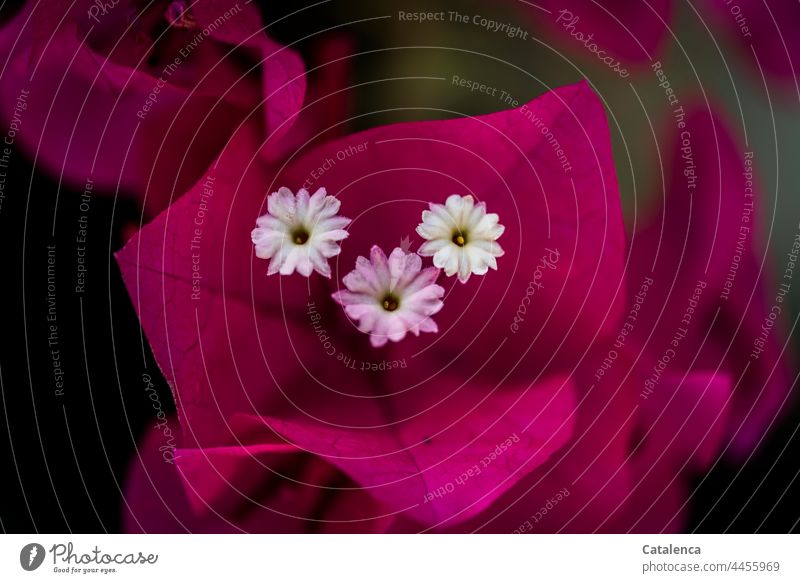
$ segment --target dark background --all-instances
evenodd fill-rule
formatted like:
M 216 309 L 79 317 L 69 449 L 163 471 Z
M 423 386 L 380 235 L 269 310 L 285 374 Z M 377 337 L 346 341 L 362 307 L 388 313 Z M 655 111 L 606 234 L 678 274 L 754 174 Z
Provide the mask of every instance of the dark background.
M 120 529 L 119 511 L 126 466 L 145 427 L 152 422 L 154 411 L 141 375 L 150 374 L 166 411 L 174 410 L 171 395 L 153 360 L 113 258 L 131 227 L 140 223 L 140 211 L 132 200 L 95 193 L 91 200 L 86 288 L 84 294 L 75 294 L 75 242 L 80 194 L 35 171 L 21 152 L 15 150 L 0 216 L 0 347 L 0 530 L 7 532 L 114 532 Z M 479 56 L 435 49 L 402 48 L 420 45 L 457 46 L 501 56 L 557 85 L 581 78 L 540 53 L 520 54 L 518 45 L 469 29 L 399 28 L 397 22 L 352 22 L 396 11 L 398 6 L 414 10 L 421 2 L 357 2 L 330 2 L 287 17 L 268 29 L 271 36 L 311 58 L 317 33 L 334 26 L 354 39 L 357 52 L 352 65 L 356 82 L 383 80 L 402 75 L 447 75 L 455 71 L 472 71 L 475 79 L 503 78 L 500 84 L 526 100 L 545 90 Z M 800 517 L 800 438 L 796 435 L 800 413 L 796 403 L 745 466 L 732 466 L 722 458 L 708 475 L 698 477 L 692 499 L 689 529 L 701 532 L 785 532 L 797 530 Z M 357 129 L 404 119 L 441 118 L 440 108 L 472 114 L 498 109 L 498 102 L 432 84 L 401 85 L 386 80 L 354 91 L 356 113 L 399 107 L 405 110 L 359 118 L 353 125 Z M 632 153 L 637 184 L 622 158 L 617 164 L 629 225 L 648 196 L 645 187 L 654 168 L 647 147 Z M 62 397 L 54 394 L 47 314 L 47 245 L 56 245 L 56 304 L 59 347 L 65 385 Z M 620 128 L 615 129 L 615 140 L 624 131 L 629 140 L 642 130 L 642 121 L 624 105 L 630 97 L 614 88 L 615 80 L 583 63 L 591 80 L 620 113 Z M 678 17 L 678 35 L 695 57 L 693 63 L 714 82 L 716 66 L 704 48 L 709 41 L 685 13 Z M 763 95 L 746 79 L 748 72 L 733 72 L 745 79 L 741 91 L 746 116 L 755 126 L 764 114 Z M 798 157 L 797 138 L 788 137 L 789 149 L 776 154 L 772 145 L 755 130 L 753 147 L 761 160 L 780 155 L 784 161 Z M 774 249 L 783 249 L 800 213 L 797 208 L 783 208 L 775 227 Z M 780 182 L 787 193 L 798 184 L 796 164 L 782 164 L 783 175 L 761 175 L 767 193 Z M 797 106 L 777 104 L 779 130 L 800 137 Z M 264 8 L 265 22 L 271 23 L 303 7 L 295 2 Z M 496 12 L 533 29 L 512 7 L 481 4 L 484 13 Z M 663 109 L 662 95 L 644 88 L 642 94 L 656 120 Z M 14 10 L 15 3 L 0 3 L 0 23 Z M 455 3 L 425 2 L 425 9 L 452 8 Z M 723 87 L 718 97 L 723 103 L 731 98 Z M 463 11 L 476 2 L 457 3 Z M 397 48 L 390 53 L 370 51 Z

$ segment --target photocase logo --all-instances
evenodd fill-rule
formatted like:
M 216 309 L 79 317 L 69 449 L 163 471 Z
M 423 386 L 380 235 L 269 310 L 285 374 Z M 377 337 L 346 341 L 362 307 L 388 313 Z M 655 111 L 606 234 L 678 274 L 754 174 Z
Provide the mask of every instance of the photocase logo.
M 32 571 L 40 567 L 44 560 L 46 552 L 43 546 L 37 543 L 30 543 L 23 547 L 20 553 L 20 563 L 23 569 L 27 571 Z

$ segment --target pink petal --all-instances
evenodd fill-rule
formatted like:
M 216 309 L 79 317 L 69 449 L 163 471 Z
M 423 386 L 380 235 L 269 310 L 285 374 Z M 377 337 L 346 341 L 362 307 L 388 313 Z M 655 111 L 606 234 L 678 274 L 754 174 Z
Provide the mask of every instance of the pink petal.
M 688 510 L 686 481 L 693 473 L 707 469 L 722 449 L 731 381 L 724 376 L 701 373 L 681 376 L 667 375 L 659 389 L 646 400 L 640 394 L 648 370 L 626 352 L 621 352 L 600 382 L 590 380 L 608 351 L 610 343 L 604 351 L 599 345 L 578 378 L 581 387 L 576 426 L 571 440 L 546 463 L 529 475 L 482 514 L 456 528 L 461 531 L 544 533 L 561 532 L 678 532 L 684 527 Z
M 164 454 L 164 437 L 161 429 L 155 427 L 150 429 L 141 443 L 126 480 L 124 506 L 124 530 L 131 533 L 194 532 L 198 533 L 257 532 L 261 533 L 346 531 L 377 532 L 385 530 L 391 520 L 384 509 L 333 467 L 316 458 L 293 452 L 288 446 L 266 442 L 259 445 L 245 444 L 201 450 L 178 450 L 175 459 Z M 177 427 L 177 419 L 168 419 L 168 426 Z
M 101 22 L 114 27 L 109 47 L 120 39 L 119 49 L 108 55 L 93 44 L 104 31 L 103 26 L 94 27 L 90 37 L 83 39 L 92 23 L 85 10 L 76 10 L 64 19 L 65 3 L 31 3 L 0 31 L 0 46 L 8 56 L 0 92 L 4 123 L 10 123 L 20 92 L 28 91 L 27 107 L 21 116 L 24 129 L 18 133 L 17 143 L 46 170 L 81 190 L 91 177 L 97 192 L 119 190 L 146 198 L 150 212 L 157 212 L 192 185 L 216 156 L 235 127 L 263 97 L 267 100 L 264 108 L 268 132 L 274 136 L 268 148 L 287 131 L 302 101 L 304 89 L 303 66 L 296 55 L 262 35 L 245 38 L 235 18 L 228 22 L 232 30 L 223 33 L 224 26 L 197 45 L 197 49 L 160 85 L 163 67 L 146 72 L 134 42 L 122 37 L 128 22 L 117 23 L 112 15 L 127 14 L 126 6 L 120 6 Z M 266 92 L 249 86 L 251 77 L 240 78 L 242 72 L 235 59 L 222 57 L 231 47 L 222 40 L 245 46 L 262 64 L 260 77 Z M 198 34 L 206 18 L 235 5 L 229 2 L 197 3 L 214 9 L 198 18 Z M 260 21 L 255 6 L 249 5 L 242 11 L 252 26 Z M 149 102 L 148 97 L 157 87 L 159 95 Z
M 599 343 L 582 363 L 574 379 L 577 396 L 574 415 L 575 423 L 570 440 L 544 463 L 527 475 L 483 512 L 472 519 L 451 528 L 457 532 L 521 533 L 590 532 L 622 532 L 629 528 L 625 514 L 625 504 L 632 488 L 632 480 L 629 455 L 636 418 L 636 410 L 640 381 L 634 360 L 623 352 L 601 382 L 593 380 L 595 371 L 605 357 L 611 344 Z M 394 529 L 419 530 L 413 525 L 396 525 Z
M 762 85 L 762 74 L 767 76 L 768 81 L 777 80 L 788 90 L 797 91 L 797 78 L 800 71 L 800 40 L 796 33 L 796 24 L 800 19 L 800 5 L 792 0 L 779 0 L 766 3 L 760 0 L 744 0 L 732 4 L 724 0 L 704 0 L 713 18 L 712 34 L 721 30 L 725 39 L 738 45 L 738 53 L 740 57 L 750 62 L 754 69 L 753 74 L 757 84 Z
M 311 40 L 308 56 L 307 71 L 307 91 L 302 111 L 292 126 L 292 130 L 282 138 L 281 147 L 285 152 L 298 151 L 312 144 L 345 135 L 353 108 L 353 62 L 354 42 L 349 36 L 331 31 Z
M 658 360 L 668 349 L 679 328 L 686 330 L 686 337 L 680 339 L 669 367 L 677 372 L 691 368 L 722 371 L 729 375 L 737 389 L 732 399 L 728 429 L 733 455 L 741 456 L 751 452 L 775 420 L 789 393 L 788 360 L 781 350 L 786 337 L 779 317 L 760 355 L 753 357 L 754 348 L 776 300 L 777 290 L 772 287 L 769 262 L 761 244 L 762 202 L 759 197 L 757 166 L 753 165 L 754 196 L 745 197 L 743 154 L 723 122 L 699 106 L 687 108 L 686 129 L 690 134 L 691 162 L 697 177 L 694 187 L 687 187 L 686 162 L 680 149 L 687 146 L 675 136 L 672 149 L 671 172 L 662 208 L 633 236 L 631 286 L 635 291 L 647 277 L 654 281 L 643 304 L 633 335 Z M 681 324 L 689 307 L 693 309 L 688 326 Z
M 136 451 L 129 465 L 125 481 L 122 508 L 122 528 L 124 532 L 168 533 L 189 532 L 196 530 L 197 525 L 190 508 L 174 465 L 174 449 L 170 449 L 170 442 L 165 439 L 163 428 L 150 426 L 140 441 Z M 177 438 L 178 424 L 177 419 L 167 417 L 166 424 Z
M 681 464 L 697 470 L 707 469 L 716 459 L 724 442 L 729 400 L 733 389 L 732 381 L 726 374 L 700 373 L 694 372 L 683 375 L 671 375 L 663 380 L 663 384 L 642 402 L 639 430 L 644 437 L 640 447 L 649 447 L 660 456 L 672 457 Z
M 645 66 L 659 58 L 659 54 L 667 39 L 672 17 L 672 0 L 651 0 L 647 2 L 630 2 L 623 0 L 613 0 L 600 3 L 589 0 L 544 0 L 535 3 L 534 7 L 526 8 L 535 23 L 545 27 L 548 32 L 560 39 L 560 47 L 564 47 L 598 67 L 605 67 L 599 57 L 613 56 L 615 62 L 621 61 L 622 68 L 628 68 Z M 597 57 L 592 51 L 605 51 Z
M 685 528 L 685 517 L 690 505 L 687 476 L 708 469 L 720 453 L 725 442 L 725 428 L 732 387 L 730 379 L 723 375 L 693 373 L 682 377 L 674 375 L 664 379 L 662 385 L 642 404 L 639 430 L 640 440 L 636 443 L 631 464 L 634 485 L 626 502 L 627 530 L 639 532 L 679 532 Z
M 372 495 L 396 512 L 403 512 L 430 527 L 459 522 L 479 513 L 532 470 L 543 463 L 566 442 L 572 432 L 574 399 L 571 385 L 564 380 L 554 379 L 527 387 L 504 387 L 502 391 L 468 386 L 458 389 L 458 395 L 436 407 L 381 428 L 363 429 L 330 426 L 301 418 L 291 419 L 265 418 L 265 423 L 284 436 L 292 443 L 322 457 L 351 476 Z M 364 406 L 378 407 L 373 400 Z

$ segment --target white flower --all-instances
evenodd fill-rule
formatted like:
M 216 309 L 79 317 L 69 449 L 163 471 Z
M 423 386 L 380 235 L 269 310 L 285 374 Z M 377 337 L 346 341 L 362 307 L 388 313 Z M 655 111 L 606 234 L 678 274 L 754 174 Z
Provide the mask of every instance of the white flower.
M 420 332 L 438 332 L 438 327 L 430 317 L 438 312 L 444 306 L 441 300 L 445 290 L 435 283 L 440 271 L 432 267 L 422 269 L 422 260 L 417 254 L 404 252 L 400 247 L 395 248 L 388 258 L 378 246 L 372 246 L 369 260 L 359 255 L 354 270 L 342 279 L 347 289 L 333 293 L 334 300 L 343 306 L 348 316 L 357 321 L 359 330 L 369 334 L 372 347 L 384 346 L 388 340 L 401 341 L 408 331 L 418 336 Z
M 436 267 L 444 269 L 447 276 L 458 274 L 459 279 L 463 284 L 468 280 L 471 274 L 480 275 L 486 274 L 489 268 L 497 269 L 496 258 L 503 255 L 504 251 L 496 241 L 504 231 L 505 227 L 499 224 L 498 214 L 491 213 L 487 214 L 485 203 L 475 204 L 472 196 L 462 196 L 454 194 L 448 197 L 444 205 L 432 203 L 428 204 L 430 209 L 422 212 L 422 222 L 416 229 L 419 235 L 428 241 L 419 248 L 419 254 L 423 256 L 433 256 L 433 262 Z
M 268 197 L 268 213 L 257 219 L 257 226 L 250 235 L 258 258 L 271 259 L 267 274 L 291 275 L 295 270 L 307 278 L 314 270 L 326 277 L 332 276 L 328 260 L 341 252 L 339 242 L 349 235 L 344 229 L 351 221 L 347 218 L 336 215 L 340 207 L 340 200 L 326 194 L 325 188 L 319 188 L 311 197 L 306 189 L 300 189 L 296 196 L 287 187 L 282 187 Z

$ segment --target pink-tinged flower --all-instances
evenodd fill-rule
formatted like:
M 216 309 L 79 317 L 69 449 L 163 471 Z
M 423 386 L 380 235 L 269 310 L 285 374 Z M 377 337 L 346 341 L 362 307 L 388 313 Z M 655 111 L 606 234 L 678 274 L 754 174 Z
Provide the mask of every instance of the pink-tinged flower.
M 445 204 L 429 203 L 429 210 L 423 211 L 422 222 L 417 228 L 418 234 L 428 241 L 418 250 L 421 256 L 433 256 L 434 265 L 444 270 L 447 276 L 458 275 L 459 281 L 466 284 L 471 274 L 480 275 L 486 274 L 489 268 L 497 269 L 496 258 L 503 255 L 503 250 L 496 241 L 503 234 L 504 226 L 499 224 L 499 216 L 494 213 L 486 214 L 486 204 L 481 202 L 476 205 L 471 196 L 450 195 Z
M 733 388 L 728 405 L 730 416 L 726 429 L 726 451 L 739 459 L 750 454 L 775 422 L 791 388 L 784 321 L 783 279 L 773 278 L 768 253 L 761 243 L 765 238 L 760 226 L 766 223 L 758 186 L 757 159 L 734 139 L 724 122 L 708 110 L 706 105 L 687 105 L 686 127 L 675 133 L 665 198 L 658 202 L 652 218 L 632 236 L 630 281 L 635 285 L 647 278 L 653 278 L 632 337 L 645 346 L 653 359 L 642 394 L 649 399 L 663 390 L 660 384 L 661 371 L 711 370 L 730 377 Z
M 295 53 L 267 38 L 256 5 L 232 0 L 212 0 L 190 3 L 161 0 L 145 3 L 123 0 L 116 3 L 29 2 L 0 32 L 3 59 L 0 98 L 5 124 L 13 120 L 19 127 L 15 142 L 45 170 L 82 190 L 90 179 L 95 189 L 137 196 L 153 215 L 195 183 L 215 159 L 237 125 L 247 117 L 257 120 L 265 141 L 264 154 L 274 156 L 283 151 L 284 137 L 302 104 L 305 87 L 304 65 Z
M 441 299 L 445 292 L 444 288 L 435 284 L 440 270 L 433 268 L 422 269 L 421 257 L 413 253 L 407 253 L 397 246 L 388 257 L 377 245 L 370 250 L 370 258 L 358 257 L 355 269 L 342 279 L 347 289 L 333 293 L 334 300 L 342 306 L 349 317 L 357 321 L 359 330 L 370 335 L 370 342 L 373 347 L 383 347 L 388 341 L 399 342 L 410 332 L 417 336 L 422 332 L 439 332 L 436 324 L 431 317 L 443 308 Z
M 584 370 L 600 339 L 616 334 L 626 303 L 623 273 L 625 243 L 608 129 L 602 104 L 585 83 L 554 90 L 520 108 L 479 117 L 381 127 L 318 146 L 277 169 L 258 156 L 258 131 L 243 125 L 201 181 L 135 236 L 117 256 L 121 270 L 155 356 L 175 396 L 184 434 L 163 489 L 181 484 L 199 530 L 217 528 L 204 518 L 217 515 L 244 530 L 273 531 L 318 529 L 320 519 L 332 530 L 441 530 L 486 520 L 502 511 L 495 505 L 541 469 L 557 466 L 572 481 L 587 475 L 573 499 L 589 509 L 575 528 L 593 529 L 608 500 L 596 497 L 598 482 L 628 472 L 626 460 L 634 419 L 635 393 L 610 382 L 592 387 Z M 412 233 L 428 204 L 455 190 L 483 202 L 503 219 L 503 268 L 490 277 L 472 278 L 465 284 L 445 279 L 445 307 L 435 315 L 439 334 L 422 334 L 376 348 L 332 297 L 334 286 L 374 246 L 391 250 Z M 266 277 L 246 235 L 266 205 L 265 194 L 286 183 L 315 189 L 323 183 L 353 219 L 342 253 L 331 260 L 332 278 Z M 134 518 L 149 510 L 135 506 L 151 488 L 144 473 L 132 475 L 128 500 Z M 616 501 L 625 498 L 629 481 L 619 478 L 609 489 Z M 360 514 L 347 514 L 366 498 Z
M 329 196 L 324 188 L 319 188 L 312 196 L 303 188 L 295 195 L 285 186 L 268 196 L 268 213 L 257 219 L 257 226 L 250 235 L 255 247 L 256 256 L 262 259 L 271 259 L 267 274 L 291 275 L 295 271 L 308 278 L 314 270 L 327 278 L 332 274 L 327 260 L 341 253 L 340 242 L 349 235 L 344 229 L 351 221 L 347 218 L 338 216 L 340 201 L 333 196 Z
M 565 49 L 581 58 L 582 62 L 594 64 L 624 78 L 631 73 L 663 58 L 662 54 L 671 37 L 670 29 L 675 27 L 674 16 L 680 6 L 672 0 L 651 0 L 646 2 L 579 0 L 542 0 L 524 8 L 537 28 L 558 42 L 556 49 Z M 695 5 L 690 17 L 702 20 L 701 27 L 707 27 L 710 35 L 739 47 L 738 57 L 750 62 L 756 71 L 759 85 L 761 74 L 796 91 L 800 64 L 800 40 L 795 32 L 795 25 L 800 19 L 800 6 L 795 0 L 779 0 L 768 2 L 761 0 L 702 0 Z

